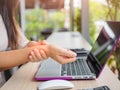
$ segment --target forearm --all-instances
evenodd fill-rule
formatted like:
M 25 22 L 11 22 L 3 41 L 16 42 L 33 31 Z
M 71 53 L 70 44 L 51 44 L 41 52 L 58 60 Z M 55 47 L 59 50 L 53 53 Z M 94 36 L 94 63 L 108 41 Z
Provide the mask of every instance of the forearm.
M 28 56 L 32 48 L 23 48 L 25 49 L 14 50 L 8 51 L 0 52 L 0 71 L 3 70 L 8 69 L 12 67 L 17 66 L 26 62 L 29 61 Z
M 29 55 L 32 50 L 36 48 L 40 50 L 44 50 L 47 55 L 49 56 L 49 45 L 44 45 L 42 46 L 38 45 L 36 46 L 23 48 L 23 49 L 14 50 L 8 51 L 0 52 L 0 71 L 3 70 L 11 68 L 15 66 L 17 66 L 23 64 L 24 64 L 24 63 L 29 61 Z
M 67 51 L 65 49 L 59 48 L 56 46 L 48 44 L 45 45 L 39 45 L 31 47 L 26 47 L 22 49 L 15 50 L 9 51 L 0 52 L 0 71 L 3 70 L 8 69 L 12 67 L 17 66 L 21 64 L 25 64 L 24 63 L 29 61 L 29 56 L 30 52 L 36 48 L 39 50 L 41 50 L 45 51 L 45 52 L 47 56 L 52 58 L 56 60 L 61 63 L 65 63 L 65 59 L 64 61 L 65 58 L 67 63 L 68 62 L 67 59 L 68 58 L 72 58 L 76 56 L 74 54 Z

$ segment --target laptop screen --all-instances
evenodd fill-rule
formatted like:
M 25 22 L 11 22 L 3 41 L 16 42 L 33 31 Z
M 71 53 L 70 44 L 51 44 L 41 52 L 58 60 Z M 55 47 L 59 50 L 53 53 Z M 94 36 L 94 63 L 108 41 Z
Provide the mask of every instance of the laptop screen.
M 89 53 L 87 60 L 88 58 L 87 62 L 90 63 L 91 63 L 91 64 L 94 69 L 95 70 L 91 69 L 95 74 L 96 72 L 97 77 L 98 77 L 104 66 L 109 56 L 112 51 L 112 50 L 114 43 L 115 40 L 113 36 L 111 35 L 113 34 L 107 31 L 103 28 L 100 33 L 95 43 L 94 44 L 94 45 L 90 53 L 90 55 Z
M 110 30 L 114 32 L 112 33 L 114 33 L 116 38 L 118 38 L 120 35 L 120 22 L 118 21 L 106 21 L 106 24 L 103 26 L 107 29 L 111 29 Z

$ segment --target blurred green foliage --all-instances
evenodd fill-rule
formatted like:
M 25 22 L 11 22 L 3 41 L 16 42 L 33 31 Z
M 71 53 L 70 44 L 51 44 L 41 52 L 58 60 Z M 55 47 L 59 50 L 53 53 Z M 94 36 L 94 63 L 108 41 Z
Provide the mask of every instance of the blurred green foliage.
M 80 8 L 76 8 L 75 10 L 74 19 L 74 29 L 77 31 L 81 33 L 82 29 L 81 31 L 82 28 L 80 27 L 82 27 L 81 22 L 81 9 Z
M 53 27 L 53 24 L 49 18 L 48 20 L 49 16 L 48 18 L 48 14 L 45 10 L 39 9 L 34 9 L 30 10 L 26 10 L 26 36 L 29 38 L 35 35 L 40 35 L 40 31 L 44 29 L 45 28 Z
M 90 12 L 89 16 L 90 14 L 89 19 L 90 17 L 90 24 L 89 22 L 90 28 L 90 35 L 91 43 L 92 45 L 95 41 L 98 35 L 97 32 L 96 23 L 95 25 L 96 21 L 98 21 L 105 20 L 106 16 L 105 18 L 106 11 L 105 13 L 105 6 L 103 4 L 96 1 L 94 1 L 90 0 L 90 5 L 89 3 L 90 8 L 88 9 L 90 9 L 89 14 Z
M 120 20 L 119 13 L 120 15 L 120 10 L 119 12 L 120 6 L 120 0 L 106 0 L 107 4 L 107 10 L 106 19 L 108 20 L 112 20 L 117 21 L 115 20 Z
M 61 11 L 51 12 L 53 13 L 49 15 L 49 12 L 47 10 L 41 9 L 29 9 L 31 10 L 26 10 L 26 33 L 25 31 L 27 38 L 31 39 L 30 38 L 33 36 L 38 36 L 39 38 L 40 34 L 40 30 L 41 31 L 46 28 L 54 28 L 52 29 L 64 27 L 65 13 Z
M 65 12 L 64 12 L 60 10 L 53 12 L 51 16 L 51 18 L 54 23 L 54 28 L 63 28 L 64 26 L 64 24 L 66 16 Z

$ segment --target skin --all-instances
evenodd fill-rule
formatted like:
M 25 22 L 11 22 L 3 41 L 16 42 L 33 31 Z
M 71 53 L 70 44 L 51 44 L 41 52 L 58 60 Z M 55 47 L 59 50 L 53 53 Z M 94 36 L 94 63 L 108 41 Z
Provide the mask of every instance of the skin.
M 15 66 L 17 66 L 21 64 L 25 63 L 29 61 L 29 55 L 31 51 L 35 49 L 42 50 L 46 53 L 46 55 L 52 58 L 58 62 L 62 64 L 63 64 L 75 61 L 76 59 L 76 54 L 73 52 L 69 50 L 64 49 L 50 44 L 45 44 L 47 45 L 38 45 L 30 47 L 26 47 L 22 49 L 7 51 L 0 52 L 0 71 L 5 70 L 11 68 Z
M 36 62 L 44 60 L 48 58 L 48 57 L 44 51 L 43 50 L 39 50 L 36 48 L 30 52 L 29 58 L 31 62 Z M 44 41 L 37 42 L 35 41 L 30 41 L 27 45 L 26 47 L 30 47 L 38 45 L 45 45 L 47 43 L 44 43 Z M 46 42 L 46 41 L 45 40 L 45 42 Z
M 31 44 L 29 44 L 29 48 L 32 44 L 32 46 L 40 44 L 41 45 L 47 46 L 48 45 L 49 47 L 48 51 L 45 52 L 44 50 L 40 50 L 40 51 L 36 48 L 32 51 L 31 52 L 29 58 L 30 60 L 34 62 L 35 61 L 41 61 L 47 59 L 49 57 L 51 57 L 58 62 L 62 64 L 69 63 L 70 62 L 74 62 L 72 61 L 76 60 L 76 53 L 73 52 L 69 50 L 62 48 L 61 48 L 57 46 L 48 44 L 48 43 L 44 40 L 45 41 L 38 42 L 34 42 L 33 40 Z M 48 52 L 51 54 L 46 53 Z

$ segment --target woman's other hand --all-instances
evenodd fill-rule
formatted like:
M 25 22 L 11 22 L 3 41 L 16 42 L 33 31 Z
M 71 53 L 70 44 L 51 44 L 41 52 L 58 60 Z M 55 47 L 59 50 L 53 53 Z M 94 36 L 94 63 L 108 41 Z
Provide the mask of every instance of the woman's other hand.
M 29 59 L 32 61 L 41 61 L 48 58 L 49 57 L 53 58 L 53 59 L 62 64 L 73 62 L 76 60 L 76 53 L 72 52 L 72 51 L 67 49 L 61 48 L 57 46 L 49 44 L 45 41 L 43 41 L 37 42 L 33 41 L 27 46 L 32 47 L 33 46 L 37 46 L 40 48 L 34 48 L 33 52 L 32 50 L 29 57 Z
M 49 46 L 50 52 L 49 53 L 50 57 L 51 57 L 58 62 L 62 64 L 73 62 L 76 60 L 76 55 L 77 57 L 76 53 L 73 52 L 73 51 L 66 49 L 58 47 L 58 46 L 51 45 Z

